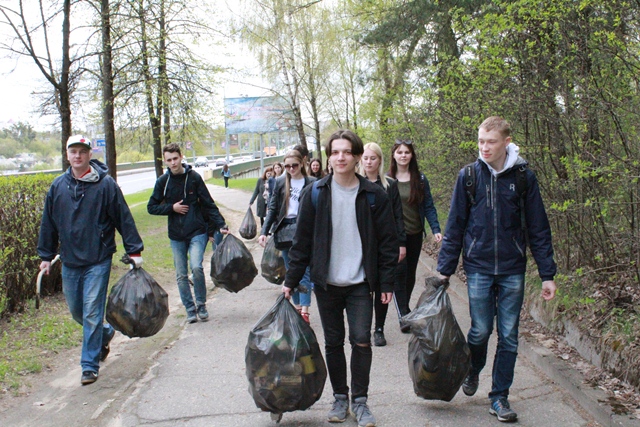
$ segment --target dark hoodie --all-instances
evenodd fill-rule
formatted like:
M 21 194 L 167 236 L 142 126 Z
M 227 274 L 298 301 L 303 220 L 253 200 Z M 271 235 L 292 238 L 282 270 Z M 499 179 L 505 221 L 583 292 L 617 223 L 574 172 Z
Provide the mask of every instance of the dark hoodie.
M 220 213 L 209 192 L 201 176 L 188 165 L 183 165 L 185 172 L 174 176 L 168 168 L 166 173 L 157 179 L 155 187 L 147 206 L 148 212 L 153 215 L 168 215 L 168 235 L 171 240 L 184 241 L 205 233 L 212 237 L 215 231 L 226 226 L 225 220 Z M 189 205 L 189 211 L 184 215 L 176 213 L 173 209 L 173 205 L 182 200 L 183 205 Z
M 71 167 L 65 173 L 54 180 L 46 197 L 38 244 L 38 253 L 42 260 L 51 262 L 59 249 L 62 262 L 67 266 L 73 268 L 90 266 L 101 262 L 112 256 L 116 251 L 115 234 L 116 228 L 122 236 L 126 253 L 131 254 L 139 254 L 143 249 L 143 244 L 130 211 L 118 185 L 107 173 L 109 169 L 102 163 L 93 159 L 89 162 L 92 168 L 91 179 L 77 179 L 73 176 Z

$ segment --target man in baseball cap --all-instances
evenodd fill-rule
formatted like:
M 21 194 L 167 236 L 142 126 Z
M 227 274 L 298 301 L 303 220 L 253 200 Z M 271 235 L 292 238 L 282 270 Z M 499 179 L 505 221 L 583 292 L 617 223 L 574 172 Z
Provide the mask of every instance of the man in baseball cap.
M 69 137 L 67 144 L 67 156 L 70 166 L 66 172 L 54 180 L 46 196 L 38 244 L 38 254 L 42 261 L 40 267 L 48 275 L 52 261 L 59 252 L 62 263 L 63 292 L 73 319 L 83 326 L 83 340 L 80 363 L 82 368 L 81 385 L 94 383 L 98 377 L 100 362 L 105 360 L 110 350 L 110 342 L 115 334 L 115 329 L 104 321 L 107 291 L 113 254 L 116 250 L 115 229 L 121 234 L 125 250 L 137 269 L 142 265 L 143 244 L 130 211 L 118 185 L 108 173 L 108 166 L 92 158 L 91 141 L 80 134 Z
M 66 147 L 68 149 L 72 146 L 84 146 L 89 148 L 90 150 L 92 147 L 92 143 L 90 139 L 82 135 L 74 135 L 70 137 L 69 138 Z

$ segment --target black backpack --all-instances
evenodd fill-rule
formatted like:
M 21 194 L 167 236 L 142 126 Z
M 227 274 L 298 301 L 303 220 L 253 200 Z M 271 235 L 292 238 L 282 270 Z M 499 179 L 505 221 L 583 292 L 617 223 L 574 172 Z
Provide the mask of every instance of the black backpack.
M 528 188 L 528 183 L 526 175 L 527 165 L 521 165 L 516 171 L 516 191 L 519 196 L 521 215 L 521 226 L 526 239 L 528 240 L 526 230 L 525 205 L 526 195 Z M 476 174 L 474 166 L 475 162 L 465 166 L 464 171 L 464 187 L 469 202 L 467 208 L 470 209 L 471 205 L 475 205 L 476 185 Z

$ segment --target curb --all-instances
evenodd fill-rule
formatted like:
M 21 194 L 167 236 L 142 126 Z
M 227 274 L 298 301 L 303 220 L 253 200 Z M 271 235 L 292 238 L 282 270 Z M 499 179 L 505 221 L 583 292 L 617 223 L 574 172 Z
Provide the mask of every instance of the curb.
M 584 384 L 582 375 L 577 371 L 562 361 L 550 350 L 529 341 L 521 335 L 519 339 L 519 345 L 522 349 L 521 354 L 554 382 L 567 391 L 574 400 L 600 424 L 606 427 L 640 427 L 640 421 L 623 415 L 617 415 L 607 403 L 609 399 L 605 392 L 597 388 L 593 388 Z M 453 292 L 464 301 L 468 302 L 467 289 L 463 282 L 453 275 L 450 279 L 449 290 Z M 436 260 L 426 256 L 421 256 L 419 261 L 430 271 L 436 275 Z

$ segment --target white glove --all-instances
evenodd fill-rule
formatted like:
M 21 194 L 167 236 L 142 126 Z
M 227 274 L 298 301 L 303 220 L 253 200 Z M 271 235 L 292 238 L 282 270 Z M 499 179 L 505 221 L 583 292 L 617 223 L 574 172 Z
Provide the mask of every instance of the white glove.
M 137 269 L 142 267 L 143 262 L 143 258 L 140 256 L 132 256 L 130 257 L 131 261 L 131 268 L 135 268 Z

